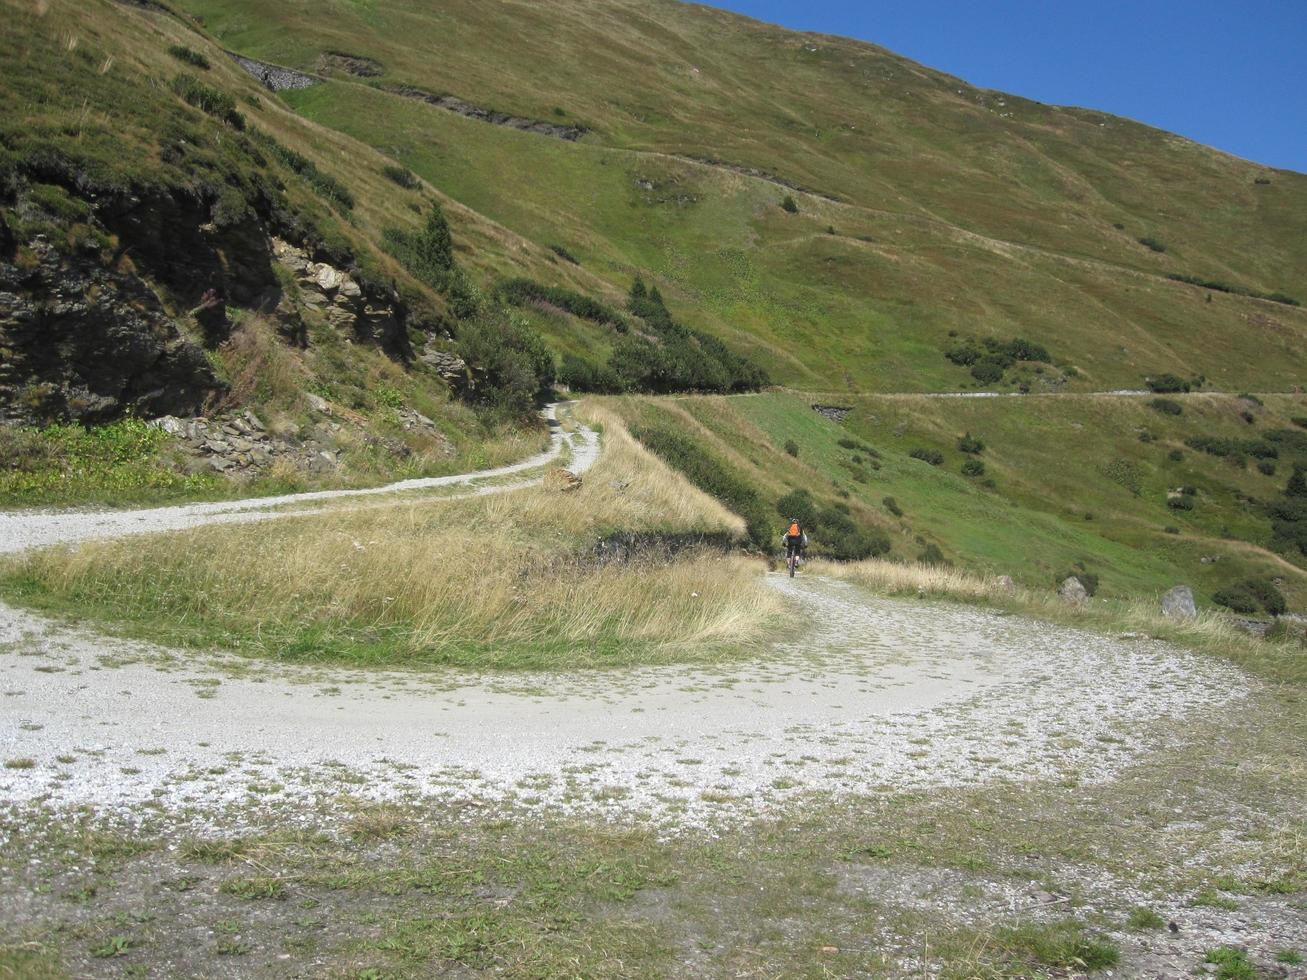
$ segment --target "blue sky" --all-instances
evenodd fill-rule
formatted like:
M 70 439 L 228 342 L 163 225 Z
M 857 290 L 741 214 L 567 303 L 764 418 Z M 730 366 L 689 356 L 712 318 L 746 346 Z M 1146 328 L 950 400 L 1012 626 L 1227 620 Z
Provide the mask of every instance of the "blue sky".
M 1093 108 L 1136 119 L 1262 163 L 1307 172 L 1307 0 L 902 0 L 803 0 L 711 0 L 711 4 L 789 27 L 865 39 L 975 84 L 1045 102 Z

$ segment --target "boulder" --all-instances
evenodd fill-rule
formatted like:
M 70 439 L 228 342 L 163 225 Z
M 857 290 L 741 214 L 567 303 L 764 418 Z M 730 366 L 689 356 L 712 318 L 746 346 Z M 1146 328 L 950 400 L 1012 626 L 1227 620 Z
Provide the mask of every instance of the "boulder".
M 1164 616 L 1185 620 L 1193 620 L 1197 618 L 1197 611 L 1193 592 L 1191 588 L 1185 585 L 1177 585 L 1164 594 L 1161 600 L 1161 611 Z
M 551 470 L 544 480 L 547 488 L 564 492 L 570 492 L 580 489 L 583 484 L 582 477 L 564 468 L 559 467 Z
M 1077 576 L 1068 576 L 1061 584 L 1058 591 L 1061 598 L 1068 603 L 1075 605 L 1081 605 L 1088 601 L 1088 593 Z

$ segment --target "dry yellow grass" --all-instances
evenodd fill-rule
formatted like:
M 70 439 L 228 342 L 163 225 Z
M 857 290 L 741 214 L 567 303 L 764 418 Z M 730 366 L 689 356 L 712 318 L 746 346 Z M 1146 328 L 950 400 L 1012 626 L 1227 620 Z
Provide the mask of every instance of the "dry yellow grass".
M 164 636 L 234 646 L 276 656 L 377 663 L 441 662 L 490 667 L 590 666 L 707 658 L 765 635 L 781 602 L 761 581 L 762 563 L 715 551 L 691 551 L 668 563 L 657 556 L 601 565 L 591 553 L 596 540 L 613 531 L 730 537 L 740 532 L 740 521 L 645 452 L 614 419 L 597 412 L 590 416 L 605 427 L 605 451 L 577 491 L 564 493 L 542 485 L 486 497 L 422 502 L 236 527 L 215 527 L 45 552 L 24 559 L 16 574 L 69 605 Z

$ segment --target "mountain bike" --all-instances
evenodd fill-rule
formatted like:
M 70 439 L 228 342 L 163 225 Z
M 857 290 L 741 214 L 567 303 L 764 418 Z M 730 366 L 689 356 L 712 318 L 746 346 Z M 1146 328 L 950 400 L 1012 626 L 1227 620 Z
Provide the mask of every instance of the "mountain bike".
M 795 547 L 791 548 L 787 547 L 787 561 L 789 577 L 793 578 L 799 561 L 799 548 Z

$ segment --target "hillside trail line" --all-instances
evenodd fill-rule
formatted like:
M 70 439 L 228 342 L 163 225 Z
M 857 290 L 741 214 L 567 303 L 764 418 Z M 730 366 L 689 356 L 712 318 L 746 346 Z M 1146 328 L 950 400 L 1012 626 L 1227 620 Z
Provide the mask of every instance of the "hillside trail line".
M 318 491 L 224 501 L 178 505 L 131 510 L 63 510 L 0 512 L 0 555 L 93 539 L 190 528 L 210 524 L 246 523 L 289 516 L 304 516 L 323 512 L 325 507 L 294 507 L 334 501 L 386 496 L 417 491 L 464 486 L 474 489 L 467 496 L 507 492 L 540 482 L 541 477 L 476 486 L 480 481 L 497 480 L 538 469 L 559 458 L 567 445 L 572 450 L 568 468 L 579 475 L 589 469 L 597 459 L 600 450 L 598 433 L 577 421 L 575 438 L 570 439 L 558 420 L 559 411 L 569 414 L 573 403 L 552 403 L 542 412 L 552 431 L 548 449 L 514 464 L 462 474 L 405 480 L 377 487 Z

